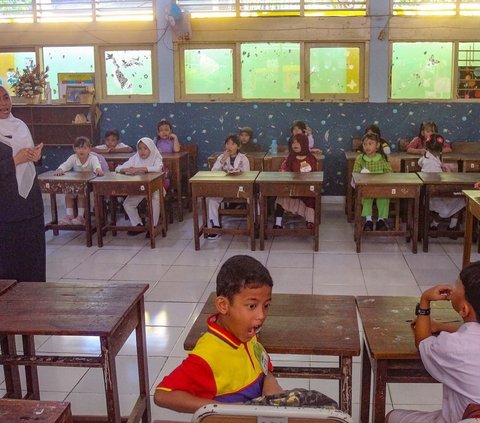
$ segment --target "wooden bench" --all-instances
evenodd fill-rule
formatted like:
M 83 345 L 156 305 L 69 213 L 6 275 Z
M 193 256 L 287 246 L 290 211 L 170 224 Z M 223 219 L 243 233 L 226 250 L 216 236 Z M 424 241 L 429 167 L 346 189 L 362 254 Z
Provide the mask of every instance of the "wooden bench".
M 65 402 L 39 401 L 11 399 L 0 399 L 0 422 L 5 423 L 26 423 L 30 422 L 35 423 L 73 423 L 70 403 Z

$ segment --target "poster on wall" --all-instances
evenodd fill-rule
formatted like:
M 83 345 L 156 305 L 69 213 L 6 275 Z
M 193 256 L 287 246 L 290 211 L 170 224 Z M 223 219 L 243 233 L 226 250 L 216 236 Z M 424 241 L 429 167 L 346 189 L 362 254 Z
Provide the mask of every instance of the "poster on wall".
M 84 87 L 84 91 L 93 92 L 95 88 L 94 73 L 58 73 L 58 79 L 59 97 L 61 101 L 66 102 L 72 102 L 67 100 L 67 87 Z

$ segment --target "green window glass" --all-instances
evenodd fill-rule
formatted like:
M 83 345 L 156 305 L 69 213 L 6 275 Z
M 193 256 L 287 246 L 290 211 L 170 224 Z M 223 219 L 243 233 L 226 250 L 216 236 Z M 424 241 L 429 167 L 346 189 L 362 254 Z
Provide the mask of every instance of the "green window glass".
M 233 50 L 229 48 L 221 48 L 217 49 L 192 49 L 184 51 L 185 95 L 204 94 L 233 94 L 234 90 L 233 67 Z
M 36 64 L 36 57 L 35 52 L 0 52 L 0 84 L 7 88 L 7 89 L 11 95 L 16 95 L 11 87 L 16 81 L 14 76 L 17 68 L 22 74 L 22 70 L 26 68 L 33 68 Z
M 315 94 L 327 93 L 330 94 L 348 94 L 359 93 L 360 87 L 360 49 L 356 47 L 315 47 L 310 48 L 310 93 Z
M 452 76 L 452 61 L 453 43 L 445 42 L 417 42 L 413 43 L 393 43 L 392 50 L 391 89 L 391 99 L 447 99 L 451 98 Z
M 300 43 L 246 43 L 241 45 L 241 66 L 242 98 L 247 99 L 261 98 L 274 99 L 298 99 L 300 95 Z

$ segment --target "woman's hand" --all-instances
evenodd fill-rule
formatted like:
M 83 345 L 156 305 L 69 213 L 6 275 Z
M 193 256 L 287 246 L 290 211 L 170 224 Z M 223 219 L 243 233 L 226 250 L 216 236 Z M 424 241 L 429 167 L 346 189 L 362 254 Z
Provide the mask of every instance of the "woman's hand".
M 31 161 L 33 161 L 34 155 L 33 148 L 24 148 L 19 150 L 17 154 L 15 155 L 14 160 L 15 166 Z
M 42 143 L 33 148 L 33 161 L 36 162 L 41 159 L 42 155 L 42 151 L 44 144 Z

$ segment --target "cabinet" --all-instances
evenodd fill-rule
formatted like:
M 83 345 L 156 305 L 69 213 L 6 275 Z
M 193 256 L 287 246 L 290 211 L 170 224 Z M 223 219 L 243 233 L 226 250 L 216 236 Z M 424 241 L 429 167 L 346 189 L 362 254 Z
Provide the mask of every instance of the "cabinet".
M 90 105 L 70 105 L 66 104 L 58 105 L 41 105 L 13 105 L 12 114 L 26 123 L 30 130 L 35 144 L 43 143 L 47 146 L 63 146 L 67 145 L 72 146 L 76 137 L 81 136 L 85 136 L 89 138 L 94 146 L 100 142 L 99 126 L 97 124 L 99 111 L 96 104 Z M 85 123 L 73 123 L 77 114 L 82 114 L 86 116 L 89 121 Z

